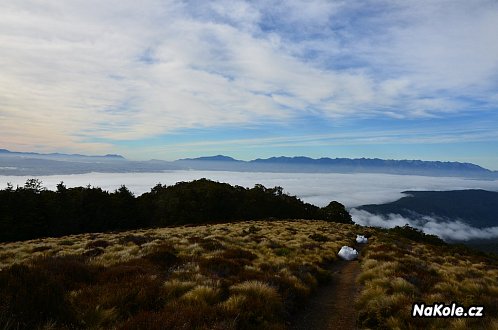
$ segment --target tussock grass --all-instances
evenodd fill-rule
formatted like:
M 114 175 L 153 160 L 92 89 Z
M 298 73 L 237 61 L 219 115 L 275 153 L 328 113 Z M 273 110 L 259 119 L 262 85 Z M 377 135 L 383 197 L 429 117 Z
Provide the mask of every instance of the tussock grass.
M 126 232 L 101 234 L 85 234 L 0 244 L 0 328 L 13 329 L 61 328 L 124 329 L 161 329 L 170 328 L 207 329 L 283 329 L 291 315 L 302 307 L 320 284 L 330 280 L 329 266 L 337 261 L 337 253 L 342 245 L 353 245 L 357 234 L 367 235 L 370 239 L 360 255 L 361 273 L 357 279 L 360 293 L 355 303 L 359 314 L 358 323 L 359 328 L 418 329 L 498 329 L 498 261 L 489 256 L 472 253 L 467 250 L 419 240 L 419 234 L 402 235 L 377 229 L 320 221 L 293 221 L 257 221 L 138 230 Z M 411 319 L 411 306 L 414 301 L 451 303 L 455 301 L 466 306 L 485 304 L 485 319 Z
M 201 304 L 214 305 L 222 300 L 221 294 L 221 290 L 218 288 L 205 285 L 200 285 L 195 287 L 183 295 L 181 299 L 188 301 L 195 304 Z
M 427 238 L 411 231 L 405 235 L 396 235 L 392 232 L 377 231 L 363 251 L 362 271 L 357 280 L 362 289 L 356 305 L 359 311 L 358 325 L 362 328 L 413 329 L 498 329 L 498 258 L 442 244 L 431 237 Z M 480 319 L 474 318 L 457 319 L 445 318 L 411 318 L 411 307 L 414 302 L 423 302 L 427 304 L 456 302 L 466 307 L 481 305 L 485 305 L 485 318 Z
M 32 329 L 51 325 L 56 328 L 131 329 L 153 329 L 176 328 L 211 329 L 283 329 L 287 318 L 303 304 L 319 283 L 331 278 L 325 267 L 335 261 L 337 251 L 342 245 L 353 244 L 355 236 L 349 225 L 318 221 L 257 221 L 222 224 L 138 230 L 118 233 L 73 235 L 65 237 L 0 244 L 0 276 L 9 277 L 9 288 L 0 289 L 0 297 L 4 301 L 0 306 L 0 327 Z M 31 287 L 23 282 L 41 279 L 43 283 L 33 290 L 35 299 L 29 298 L 27 290 L 19 301 L 13 298 L 13 288 Z M 37 315 L 28 323 L 24 322 L 26 315 Z M 50 291 L 51 295 L 47 294 L 50 304 L 44 300 L 43 293 Z M 22 300 L 31 301 L 26 312 Z M 21 271 L 25 276 L 13 276 Z

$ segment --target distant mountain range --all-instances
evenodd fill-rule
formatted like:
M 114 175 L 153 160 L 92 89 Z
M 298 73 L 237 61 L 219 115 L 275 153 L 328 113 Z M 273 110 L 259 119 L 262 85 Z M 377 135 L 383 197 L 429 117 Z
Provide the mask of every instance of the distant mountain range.
M 423 175 L 432 176 L 452 176 L 482 178 L 498 178 L 498 172 L 489 170 L 477 165 L 469 163 L 413 160 L 391 160 L 360 158 L 361 159 L 339 158 L 323 158 L 315 159 L 307 157 L 273 157 L 265 159 L 257 159 L 249 161 L 244 161 L 238 160 L 222 155 L 216 155 L 218 156 L 181 159 L 174 162 L 177 166 L 200 170 L 253 171 L 270 172 L 290 172 L 333 173 L 377 173 Z
M 167 170 L 177 170 L 181 169 L 170 162 L 160 161 L 130 161 L 119 155 L 110 154 L 101 156 L 89 156 L 77 154 L 64 154 L 58 153 L 44 154 L 28 152 L 12 152 L 4 149 L 0 149 L 0 175 L 13 175 L 32 176 L 66 174 L 80 174 L 94 172 L 126 173 L 127 172 L 157 172 Z
M 5 156 L 22 157 L 27 158 L 48 159 L 71 160 L 80 160 L 78 161 L 87 160 L 125 160 L 124 156 L 114 154 L 98 155 L 89 155 L 74 154 L 52 153 L 46 154 L 31 152 L 17 152 L 11 151 L 4 149 L 0 149 L 0 157 Z
M 411 160 L 390 160 L 362 158 L 358 159 L 342 158 L 323 158 L 315 159 L 307 157 L 273 157 L 265 159 L 257 159 L 249 161 L 244 161 L 221 155 L 195 158 L 180 159 L 172 162 L 159 160 L 139 161 L 130 161 L 119 155 L 111 154 L 100 156 L 89 156 L 77 154 L 67 154 L 57 153 L 45 154 L 30 152 L 14 152 L 4 149 L 0 149 L 0 175 L 34 175 L 75 174 L 93 172 L 158 172 L 172 170 L 206 170 L 252 172 L 331 173 L 379 173 L 436 176 L 453 176 L 475 178 L 494 179 L 498 178 L 498 173 L 470 163 Z

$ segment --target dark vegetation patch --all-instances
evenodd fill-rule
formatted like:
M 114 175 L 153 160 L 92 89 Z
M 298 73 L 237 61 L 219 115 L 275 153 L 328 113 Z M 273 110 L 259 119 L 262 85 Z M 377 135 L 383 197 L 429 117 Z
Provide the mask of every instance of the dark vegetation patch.
M 89 257 L 96 257 L 101 255 L 104 253 L 104 249 L 100 247 L 96 247 L 98 248 L 94 248 L 86 250 L 83 254 L 84 256 Z
M 309 238 L 317 242 L 325 242 L 329 241 L 328 237 L 324 235 L 318 233 L 314 233 L 309 236 Z
M 432 266 L 426 262 L 422 260 L 416 259 L 408 259 L 399 265 L 397 269 L 395 274 L 413 284 L 416 288 L 422 292 L 430 292 L 434 285 L 440 281 L 440 276 L 436 270 Z
M 182 262 L 182 259 L 177 256 L 177 252 L 175 248 L 169 244 L 165 243 L 156 247 L 155 247 L 154 251 L 145 256 L 144 258 L 154 264 L 163 269 L 169 269 L 174 266 Z
M 242 230 L 241 236 L 246 236 L 251 234 L 255 234 L 259 232 L 262 229 L 256 226 L 252 225 L 246 230 Z
M 402 226 L 404 227 L 397 226 L 394 228 L 388 230 L 389 234 L 397 236 L 406 238 L 416 242 L 432 244 L 433 245 L 446 245 L 446 243 L 436 235 L 426 234 L 420 230 L 412 227 L 408 225 Z
M 94 187 L 84 187 L 66 188 L 61 182 L 55 191 L 50 191 L 43 188 L 39 180 L 29 179 L 24 186 L 16 189 L 10 186 L 0 192 L 0 242 L 25 240 L 51 236 L 56 237 L 73 234 L 124 230 L 190 224 L 202 224 L 216 222 L 230 222 L 242 220 L 269 219 L 320 219 L 337 222 L 352 223 L 351 217 L 342 204 L 334 201 L 322 208 L 304 202 L 294 196 L 284 194 L 282 187 L 268 188 L 258 184 L 251 189 L 203 179 L 187 182 L 181 182 L 171 186 L 157 184 L 148 192 L 136 197 L 124 186 L 111 193 Z M 152 239 L 141 236 L 129 236 L 121 239 L 141 246 Z M 251 226 L 241 234 L 246 235 L 256 235 L 260 229 L 256 226 Z M 90 248 L 106 248 L 101 245 Z
M 104 249 L 112 244 L 107 241 L 103 240 L 93 240 L 86 244 L 85 248 L 88 249 L 96 248 L 100 248 Z
M 55 320 L 60 324 L 77 324 L 75 313 L 68 301 L 63 284 L 49 274 L 48 272 L 40 271 L 41 269 L 24 265 L 15 265 L 5 270 L 0 271 L 0 295 L 1 299 L 0 308 L 0 315 L 3 315 L 4 323 L 0 325 L 4 328 L 6 324 L 10 324 L 13 328 L 28 329 L 34 329 L 40 327 Z
M 155 277 L 147 276 L 134 276 L 118 282 L 100 283 L 86 287 L 79 292 L 74 299 L 74 305 L 84 322 L 88 324 L 97 321 L 98 324 L 92 324 L 99 327 L 101 320 L 95 320 L 95 313 L 97 307 L 104 310 L 115 310 L 116 321 L 122 321 L 141 311 L 157 311 L 161 310 L 166 302 L 166 295 L 164 294 L 163 281 Z
M 195 236 L 188 239 L 192 243 L 196 243 L 200 245 L 203 249 L 207 251 L 211 251 L 220 250 L 224 248 L 224 246 L 220 241 L 211 238 L 207 239 L 202 238 Z
M 211 258 L 201 259 L 199 262 L 201 273 L 212 276 L 217 277 L 225 278 L 226 277 L 233 277 L 238 276 L 243 269 L 245 265 L 250 264 L 244 260 L 228 259 L 221 257 L 213 257 Z
M 243 249 L 232 248 L 224 250 L 221 254 L 210 258 L 203 258 L 199 260 L 200 269 L 202 273 L 216 277 L 223 278 L 237 277 L 243 272 L 246 265 L 250 265 L 253 260 L 257 258 L 257 256 L 251 252 Z
M 138 246 L 148 243 L 154 240 L 155 239 L 154 237 L 146 236 L 134 235 L 128 234 L 123 237 L 119 238 L 118 242 L 121 244 L 125 245 L 129 243 L 132 243 Z
M 232 259 L 236 259 L 240 260 L 245 259 L 243 260 L 251 261 L 257 258 L 257 255 L 247 250 L 242 249 L 238 248 L 231 248 L 223 251 L 221 255 L 223 258 Z
M 46 251 L 52 249 L 52 247 L 50 246 L 38 246 L 34 247 L 31 251 L 33 253 Z
M 75 290 L 79 289 L 85 285 L 94 282 L 97 275 L 102 271 L 102 267 L 91 265 L 89 265 L 85 256 L 70 255 L 66 256 L 41 258 L 36 259 L 31 262 L 31 269 L 35 272 L 44 273 L 61 285 L 66 290 Z

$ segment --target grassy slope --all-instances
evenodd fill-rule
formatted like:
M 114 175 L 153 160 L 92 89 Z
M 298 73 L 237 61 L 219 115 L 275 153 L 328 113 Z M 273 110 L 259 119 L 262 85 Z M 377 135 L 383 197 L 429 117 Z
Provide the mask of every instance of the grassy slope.
M 360 325 L 365 328 L 418 329 L 498 329 L 498 257 L 472 251 L 462 246 L 431 244 L 405 238 L 397 234 L 389 233 L 376 233 L 362 253 L 362 272 L 356 281 L 363 287 L 357 303 Z M 481 305 L 485 306 L 485 318 L 460 318 L 456 319 L 442 318 L 411 318 L 410 314 L 413 302 L 423 302 L 427 304 L 442 303 L 448 304 L 455 302 L 466 307 Z
M 467 252 L 413 241 L 376 229 L 319 221 L 253 221 L 237 223 L 143 230 L 119 233 L 74 235 L 56 239 L 44 239 L 0 245 L 0 328 L 63 327 L 141 329 L 183 328 L 214 329 L 285 329 L 287 319 L 321 282 L 329 278 L 326 267 L 337 259 L 336 254 L 342 245 L 353 245 L 356 233 L 372 234 L 371 241 L 364 250 L 361 262 L 363 271 L 357 281 L 362 289 L 357 305 L 360 317 L 359 324 L 363 327 L 407 328 L 416 326 L 465 328 L 471 326 L 490 328 L 497 325 L 498 265 L 495 260 Z M 409 309 L 413 301 L 446 302 L 456 301 L 467 306 L 482 303 L 487 305 L 487 316 L 483 321 L 466 319 L 412 320 Z

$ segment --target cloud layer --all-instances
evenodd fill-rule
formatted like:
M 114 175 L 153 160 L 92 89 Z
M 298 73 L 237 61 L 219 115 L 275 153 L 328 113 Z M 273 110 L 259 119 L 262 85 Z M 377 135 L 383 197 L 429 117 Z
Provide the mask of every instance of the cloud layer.
M 312 116 L 324 121 L 334 121 L 346 118 L 426 118 L 466 113 L 487 113 L 495 109 L 498 71 L 498 4 L 494 1 L 369 1 L 359 2 L 318 0 L 308 1 L 200 1 L 150 0 L 72 1 L 68 2 L 21 0 L 0 3 L 0 139 L 12 149 L 50 149 L 86 151 L 91 153 L 108 151 L 114 143 L 156 137 L 183 129 L 218 127 L 247 127 L 264 123 L 286 123 L 301 117 Z
M 68 187 L 93 185 L 111 191 L 118 188 L 124 184 L 133 192 L 138 195 L 148 191 L 158 183 L 170 185 L 180 181 L 189 181 L 202 178 L 248 187 L 253 187 L 257 182 L 268 187 L 281 186 L 286 193 L 297 196 L 307 202 L 320 206 L 324 206 L 334 199 L 351 208 L 366 204 L 377 204 L 391 202 L 403 197 L 402 191 L 410 190 L 415 191 L 436 190 L 482 189 L 494 191 L 498 191 L 498 181 L 474 180 L 457 178 L 413 176 L 408 175 L 372 174 L 359 173 L 354 174 L 320 173 L 265 173 L 243 172 L 205 171 L 172 171 L 161 173 L 93 173 L 73 175 L 57 175 L 40 177 L 46 187 L 53 190 L 60 181 L 64 181 Z M 0 188 L 6 186 L 7 182 L 22 186 L 29 177 L 13 176 L 0 176 Z
M 393 228 L 397 226 L 403 226 L 408 224 L 412 227 L 419 229 L 428 234 L 436 235 L 447 241 L 465 241 L 475 239 L 491 239 L 498 238 L 498 226 L 483 228 L 475 228 L 460 220 L 456 219 L 444 219 L 436 217 L 425 216 L 421 216 L 417 218 L 407 218 L 397 214 L 390 214 L 387 216 L 375 215 L 363 210 L 352 209 L 350 212 L 355 223 L 365 226 L 370 226 L 386 228 Z
M 494 191 L 498 191 L 498 181 L 490 181 L 470 180 L 459 178 L 432 177 L 379 174 L 346 174 L 324 173 L 319 174 L 305 173 L 264 173 L 209 171 L 173 171 L 162 173 L 92 173 L 76 175 L 59 175 L 40 177 L 46 188 L 55 190 L 58 183 L 62 181 L 69 187 L 92 185 L 110 191 L 117 189 L 124 184 L 137 195 L 147 192 L 158 183 L 170 185 L 180 181 L 189 181 L 202 178 L 207 178 L 217 181 L 248 187 L 252 187 L 258 182 L 268 187 L 281 186 L 286 193 L 297 196 L 306 202 L 321 206 L 327 205 L 330 201 L 335 200 L 345 204 L 349 209 L 355 222 L 362 225 L 384 227 L 390 228 L 407 224 L 420 229 L 427 233 L 437 235 L 446 240 L 467 240 L 477 238 L 493 238 L 498 237 L 498 227 L 478 229 L 470 226 L 456 219 L 441 219 L 426 217 L 415 219 L 404 218 L 399 215 L 380 216 L 374 215 L 362 210 L 353 209 L 354 207 L 366 204 L 377 204 L 391 202 L 403 197 L 402 191 L 411 190 L 441 190 L 482 189 Z M 31 177 L 9 176 L 0 176 L 0 188 L 5 188 L 8 182 L 21 186 Z

